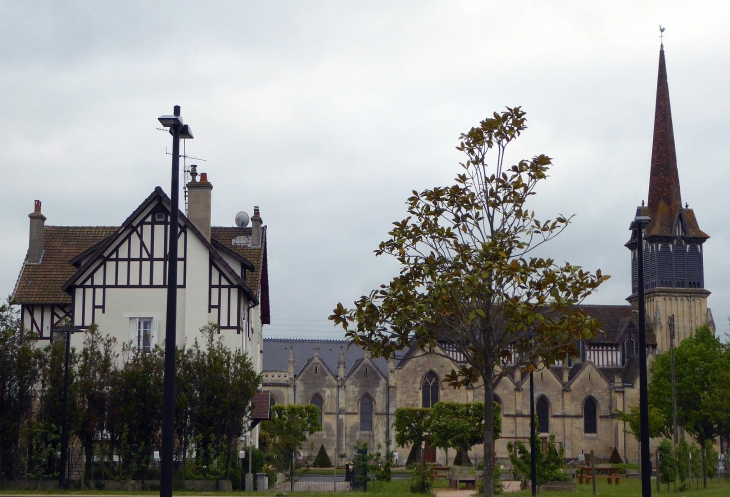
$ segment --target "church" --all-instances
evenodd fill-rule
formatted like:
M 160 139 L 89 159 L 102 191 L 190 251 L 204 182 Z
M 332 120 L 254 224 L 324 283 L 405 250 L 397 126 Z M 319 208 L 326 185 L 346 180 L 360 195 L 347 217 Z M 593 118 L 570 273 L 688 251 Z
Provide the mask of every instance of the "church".
M 627 305 L 582 305 L 582 309 L 601 323 L 601 329 L 592 339 L 579 343 L 580 357 L 534 372 L 535 407 L 540 435 L 553 434 L 569 460 L 594 450 L 598 459 L 607 459 L 615 448 L 625 462 L 638 462 L 639 444 L 616 413 L 639 403 L 637 250 L 644 250 L 645 296 L 649 359 L 670 349 L 670 339 L 676 345 L 705 323 L 715 330 L 707 299 L 710 293 L 704 286 L 703 246 L 709 236 L 700 229 L 694 211 L 682 203 L 663 45 L 660 51 L 648 200 L 639 208 L 642 215 L 652 219 L 645 229 L 642 248 L 633 236 L 624 244 L 629 250 L 632 278 Z M 430 407 L 438 401 L 473 402 L 483 398 L 480 387 L 455 390 L 446 385 L 443 378 L 461 361 L 458 354 L 442 350 L 448 357 L 424 354 L 414 349 L 402 351 L 401 356 L 385 361 L 341 340 L 291 339 L 264 339 L 263 377 L 265 390 L 271 393 L 271 404 L 313 404 L 321 408 L 323 430 L 308 438 L 315 451 L 323 445 L 332 461 L 350 460 L 356 440 L 368 443 L 371 448 L 394 438 L 395 410 L 400 407 Z M 497 458 L 507 458 L 507 442 L 528 439 L 530 415 L 529 376 L 517 371 L 501 380 L 495 390 L 495 401 L 501 404 L 503 420 L 502 437 L 496 441 Z M 450 464 L 455 456 L 426 446 L 425 455 L 428 461 Z M 411 447 L 394 447 L 400 464 L 405 464 Z M 473 462 L 481 457 L 481 446 L 474 447 L 469 455 Z M 627 227 L 636 208 L 627 206 Z

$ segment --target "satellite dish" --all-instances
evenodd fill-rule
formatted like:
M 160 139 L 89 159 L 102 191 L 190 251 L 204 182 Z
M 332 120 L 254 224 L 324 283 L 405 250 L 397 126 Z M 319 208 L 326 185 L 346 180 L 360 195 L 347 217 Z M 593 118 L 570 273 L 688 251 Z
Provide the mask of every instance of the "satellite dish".
M 235 224 L 240 228 L 244 228 L 248 226 L 250 220 L 249 216 L 246 212 L 242 211 L 240 211 L 235 217 Z

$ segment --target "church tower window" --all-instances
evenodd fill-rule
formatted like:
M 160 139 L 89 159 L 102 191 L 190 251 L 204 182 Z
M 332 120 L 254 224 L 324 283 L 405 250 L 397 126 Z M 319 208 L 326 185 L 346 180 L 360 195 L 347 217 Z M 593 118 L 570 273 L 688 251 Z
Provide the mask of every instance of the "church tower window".
M 439 401 L 439 382 L 436 374 L 432 371 L 430 371 L 425 378 L 422 385 L 422 408 L 430 408 Z

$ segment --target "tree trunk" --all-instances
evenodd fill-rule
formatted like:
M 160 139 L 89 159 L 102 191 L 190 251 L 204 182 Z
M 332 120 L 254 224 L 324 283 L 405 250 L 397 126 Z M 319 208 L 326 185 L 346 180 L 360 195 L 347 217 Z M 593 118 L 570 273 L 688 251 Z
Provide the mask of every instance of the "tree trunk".
M 485 413 L 483 453 L 484 460 L 483 483 L 483 497 L 493 497 L 494 493 L 494 484 L 493 480 L 494 470 L 494 446 L 493 442 L 494 438 L 494 406 L 493 401 L 494 389 L 492 381 L 493 368 L 487 368 L 483 373 Z
M 703 488 L 707 488 L 707 481 L 706 477 L 707 473 L 706 460 L 706 444 L 704 440 L 700 442 L 701 444 L 702 467 Z

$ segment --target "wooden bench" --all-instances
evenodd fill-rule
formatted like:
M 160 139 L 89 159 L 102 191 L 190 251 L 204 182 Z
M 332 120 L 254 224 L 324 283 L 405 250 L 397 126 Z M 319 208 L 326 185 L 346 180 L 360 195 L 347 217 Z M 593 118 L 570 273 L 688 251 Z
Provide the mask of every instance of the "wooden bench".
M 618 484 L 619 486 L 621 477 L 617 475 L 602 475 L 598 474 L 594 476 L 597 479 L 607 479 L 609 485 L 613 485 L 613 480 L 615 480 L 617 486 Z M 583 480 L 585 477 L 585 483 L 590 485 L 592 476 L 588 475 L 583 476 L 582 474 L 579 478 L 579 483 L 582 484 L 584 483 Z
M 620 485 L 620 478 L 618 468 L 608 466 L 596 467 L 594 468 L 596 478 L 607 479 L 609 485 L 612 485 L 615 479 L 616 485 Z M 579 483 L 583 484 L 585 478 L 585 483 L 591 483 L 591 467 L 582 466 L 578 468 L 579 472 Z
M 435 480 L 441 478 L 445 479 L 449 479 L 451 474 L 451 466 L 431 466 L 431 478 Z
M 459 491 L 461 482 L 465 483 L 465 489 L 476 489 L 476 482 L 477 476 L 474 474 L 453 474 L 450 479 L 451 487 Z

